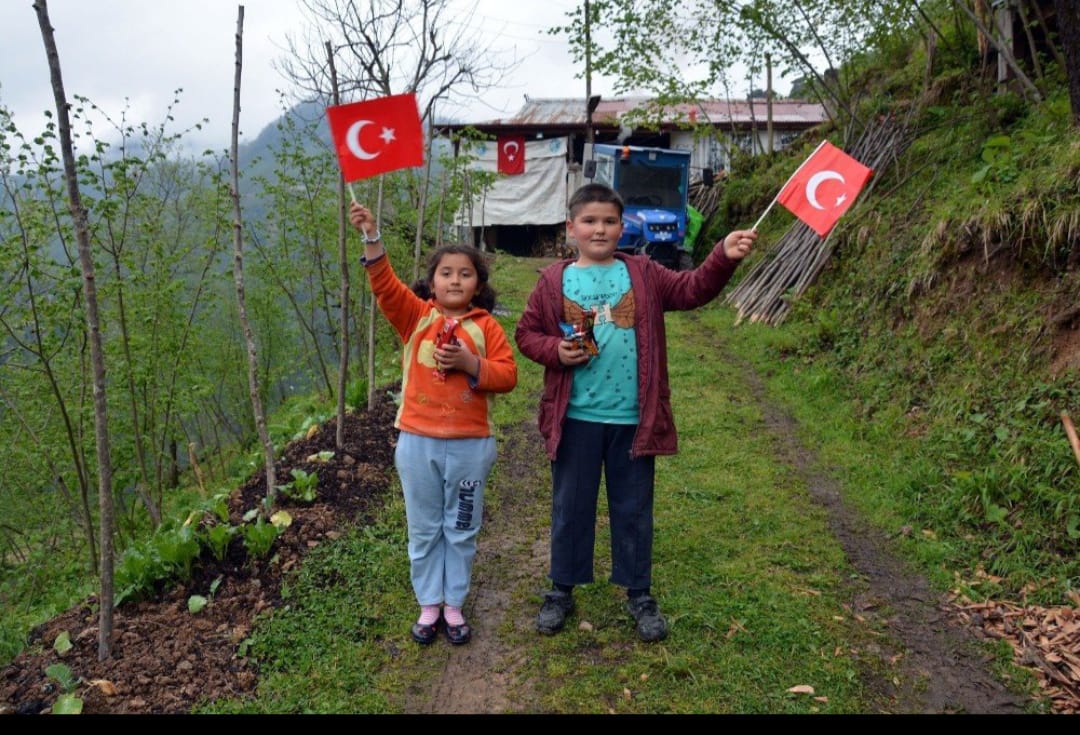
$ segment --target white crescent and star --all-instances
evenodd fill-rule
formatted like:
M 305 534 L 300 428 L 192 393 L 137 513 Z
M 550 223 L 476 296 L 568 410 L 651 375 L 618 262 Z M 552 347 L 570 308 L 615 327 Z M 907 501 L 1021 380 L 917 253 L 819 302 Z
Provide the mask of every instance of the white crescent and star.
M 823 170 L 813 175 L 806 184 L 806 198 L 813 207 L 819 210 L 823 210 L 826 208 L 820 204 L 817 198 L 817 189 L 822 182 L 829 180 L 837 180 L 843 184 L 846 184 L 844 177 L 838 172 L 831 170 Z M 843 192 L 837 199 L 832 208 L 840 207 L 847 198 L 847 193 Z
M 346 144 L 350 152 L 357 158 L 363 160 L 370 160 L 376 158 L 383 151 L 370 152 L 363 148 L 360 142 L 360 134 L 364 127 L 374 122 L 370 120 L 359 120 L 351 124 L 347 131 L 345 138 Z M 396 139 L 394 129 L 383 127 L 382 132 L 379 137 L 381 137 L 385 144 L 389 144 Z
M 503 152 L 511 162 L 514 160 L 517 153 L 520 149 L 520 144 L 516 141 L 506 141 L 503 146 Z M 513 152 L 510 151 L 512 147 Z

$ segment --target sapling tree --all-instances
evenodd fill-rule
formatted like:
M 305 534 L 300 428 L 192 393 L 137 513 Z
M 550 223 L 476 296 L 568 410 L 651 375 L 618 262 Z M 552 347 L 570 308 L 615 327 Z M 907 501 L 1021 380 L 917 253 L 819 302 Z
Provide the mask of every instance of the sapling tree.
M 83 290 L 93 369 L 95 428 L 99 485 L 100 544 L 101 558 L 98 652 L 99 661 L 111 656 L 113 630 L 113 518 L 112 473 L 107 414 L 105 363 L 98 317 L 98 308 L 94 269 L 86 211 L 81 203 L 66 95 L 64 89 L 58 53 L 48 11 L 46 0 L 37 0 L 34 4 L 47 56 L 57 115 L 59 135 L 69 202 L 79 249 L 79 260 L 83 278 Z
M 257 430 L 264 454 L 267 491 L 267 509 L 272 504 L 276 488 L 274 462 L 274 449 L 268 433 L 259 385 L 259 374 L 256 347 L 247 312 L 243 265 L 243 225 L 240 202 L 238 148 L 244 6 L 239 6 L 237 19 L 233 109 L 231 147 L 231 191 L 234 215 L 234 276 L 239 316 L 247 349 L 249 393 Z

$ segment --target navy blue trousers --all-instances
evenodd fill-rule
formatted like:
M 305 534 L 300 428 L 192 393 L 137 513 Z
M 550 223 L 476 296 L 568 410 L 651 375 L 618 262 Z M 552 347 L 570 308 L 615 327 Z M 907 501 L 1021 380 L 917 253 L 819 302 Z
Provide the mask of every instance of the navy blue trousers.
M 651 584 L 655 456 L 645 456 L 631 459 L 630 451 L 637 426 L 588 422 L 567 418 L 565 422 L 556 458 L 552 465 L 553 493 L 551 540 L 551 579 L 555 584 L 574 585 L 589 583 L 595 579 L 593 566 L 597 503 L 602 468 L 606 483 L 611 535 L 612 583 L 632 589 L 648 588 Z

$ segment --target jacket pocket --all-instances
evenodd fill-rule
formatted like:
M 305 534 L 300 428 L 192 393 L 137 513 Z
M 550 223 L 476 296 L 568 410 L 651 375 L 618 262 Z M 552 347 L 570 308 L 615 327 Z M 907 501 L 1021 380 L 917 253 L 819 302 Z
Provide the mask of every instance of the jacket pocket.
M 660 389 L 656 415 L 653 427 L 653 433 L 658 438 L 672 435 L 675 427 L 674 422 L 669 389 Z

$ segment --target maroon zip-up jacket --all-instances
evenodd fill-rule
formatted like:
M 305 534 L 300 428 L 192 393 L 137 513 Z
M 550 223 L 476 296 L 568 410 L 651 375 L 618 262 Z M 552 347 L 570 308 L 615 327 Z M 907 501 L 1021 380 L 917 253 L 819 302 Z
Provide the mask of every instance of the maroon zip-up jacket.
M 635 326 L 638 362 L 638 388 L 640 420 L 632 445 L 631 457 L 677 453 L 677 436 L 672 413 L 667 368 L 664 312 L 670 310 L 689 310 L 705 304 L 715 298 L 730 279 L 738 263 L 727 258 L 721 241 L 698 268 L 691 271 L 675 272 L 644 256 L 626 255 L 617 251 L 613 256 L 626 264 L 635 296 Z M 569 401 L 573 370 L 560 364 L 557 347 L 563 338 L 559 324 L 563 308 L 562 276 L 564 269 L 574 260 L 567 258 L 543 269 L 515 331 L 515 339 L 522 354 L 545 367 L 543 395 L 540 404 L 538 421 L 548 457 L 555 460 Z

